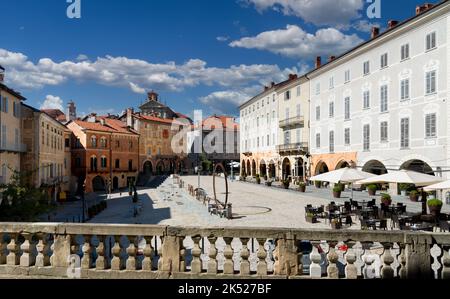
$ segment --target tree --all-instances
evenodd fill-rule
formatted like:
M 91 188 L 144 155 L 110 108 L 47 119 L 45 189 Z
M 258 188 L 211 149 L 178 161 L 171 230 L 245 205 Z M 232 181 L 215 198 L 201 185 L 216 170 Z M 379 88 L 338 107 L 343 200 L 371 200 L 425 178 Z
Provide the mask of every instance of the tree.
M 0 191 L 3 199 L 0 205 L 0 221 L 21 221 L 28 222 L 37 220 L 39 216 L 54 209 L 54 206 L 50 202 L 49 197 L 44 188 L 35 188 L 31 183 L 30 185 L 32 175 L 36 171 L 20 172 L 13 170 L 13 174 L 9 183 L 0 185 Z

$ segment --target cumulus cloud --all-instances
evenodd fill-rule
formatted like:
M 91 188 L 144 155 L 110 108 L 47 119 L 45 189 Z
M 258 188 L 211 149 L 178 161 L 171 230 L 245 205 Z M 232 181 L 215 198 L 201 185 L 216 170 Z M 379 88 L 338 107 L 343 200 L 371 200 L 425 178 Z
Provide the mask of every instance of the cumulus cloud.
M 77 56 L 76 60 L 78 61 L 82 61 L 89 60 L 89 57 L 88 56 L 84 54 L 81 54 Z
M 174 62 L 154 63 L 143 60 L 124 57 L 114 57 L 110 56 L 100 57 L 93 61 L 67 61 L 56 62 L 49 58 L 42 58 L 35 62 L 31 61 L 27 56 L 22 53 L 13 52 L 0 48 L 0 62 L 7 70 L 6 80 L 10 84 L 19 88 L 37 89 L 42 87 L 59 85 L 70 80 L 74 80 L 78 82 L 96 82 L 103 85 L 127 88 L 137 93 L 152 89 L 163 91 L 181 91 L 187 88 L 202 85 L 228 87 L 232 86 L 241 87 L 258 82 L 265 82 L 289 71 L 281 69 L 276 65 L 261 64 L 245 65 L 233 65 L 227 68 L 209 67 L 205 61 L 198 59 L 191 59 L 182 64 L 178 64 Z
M 63 101 L 60 97 L 51 95 L 47 95 L 43 103 L 41 104 L 40 109 L 58 109 L 62 111 L 63 111 Z
M 334 28 L 320 29 L 314 34 L 308 33 L 301 28 L 295 25 L 287 25 L 286 29 L 275 30 L 263 32 L 254 37 L 247 37 L 234 41 L 229 44 L 232 47 L 237 47 L 249 49 L 255 49 L 269 51 L 273 53 L 288 57 L 310 59 L 313 57 L 321 55 L 337 55 L 344 52 L 364 41 L 355 34 L 347 35 Z
M 272 9 L 280 12 L 285 15 L 298 17 L 307 22 L 317 25 L 343 26 L 348 25 L 351 21 L 360 17 L 364 4 L 363 0 L 241 0 L 241 2 L 248 5 L 252 5 L 261 13 L 268 9 Z
M 374 23 L 370 22 L 367 20 L 358 20 L 350 27 L 352 27 L 358 31 L 368 33 L 370 33 L 372 29 L 372 27 L 376 27 L 380 28 L 381 31 L 383 31 L 383 29 L 380 23 Z

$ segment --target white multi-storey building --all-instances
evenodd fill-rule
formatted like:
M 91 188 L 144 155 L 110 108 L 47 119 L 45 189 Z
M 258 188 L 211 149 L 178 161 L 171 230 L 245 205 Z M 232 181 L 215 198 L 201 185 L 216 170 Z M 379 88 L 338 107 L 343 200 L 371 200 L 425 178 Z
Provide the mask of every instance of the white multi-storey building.
M 355 165 L 363 170 L 379 174 L 391 170 L 408 169 L 450 178 L 447 173 L 450 169 L 450 107 L 448 70 L 450 66 L 450 51 L 448 45 L 450 38 L 450 1 L 445 1 L 437 5 L 426 5 L 417 7 L 416 16 L 402 23 L 390 21 L 387 31 L 379 35 L 375 27 L 371 39 L 337 58 L 333 57 L 324 65 L 320 65 L 320 58 L 316 63 L 316 69 L 309 73 L 311 93 L 311 130 L 310 134 L 311 168 L 312 174 L 322 173 L 350 165 Z

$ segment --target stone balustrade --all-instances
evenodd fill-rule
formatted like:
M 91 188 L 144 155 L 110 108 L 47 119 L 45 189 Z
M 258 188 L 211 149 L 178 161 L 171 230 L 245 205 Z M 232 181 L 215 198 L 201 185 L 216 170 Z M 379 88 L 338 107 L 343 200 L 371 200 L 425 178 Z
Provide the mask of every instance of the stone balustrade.
M 23 276 L 44 276 L 78 278 L 269 278 L 290 278 L 370 279 L 377 278 L 389 279 L 396 278 L 450 278 L 450 234 L 435 233 L 356 231 L 306 230 L 249 228 L 205 228 L 160 226 L 42 223 L 0 223 L 0 275 Z

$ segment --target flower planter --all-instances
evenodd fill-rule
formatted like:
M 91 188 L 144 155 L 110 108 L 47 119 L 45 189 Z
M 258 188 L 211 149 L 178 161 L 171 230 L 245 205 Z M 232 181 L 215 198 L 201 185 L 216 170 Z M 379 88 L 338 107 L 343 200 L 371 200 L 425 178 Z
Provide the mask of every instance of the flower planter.
M 289 189 L 289 185 L 283 184 L 284 189 Z
M 341 191 L 333 191 L 333 194 L 334 198 L 341 198 Z
M 316 188 L 320 189 L 321 187 L 321 183 L 319 182 L 315 182 L 315 184 L 314 184 Z
M 271 187 L 272 186 L 272 182 L 266 182 L 266 184 L 265 182 L 266 186 Z
M 306 216 L 306 222 L 314 224 L 317 223 L 317 217 Z
M 299 192 L 304 193 L 306 192 L 306 186 L 302 185 L 304 186 L 299 186 L 298 189 Z
M 411 201 L 414 202 L 418 202 L 419 196 L 420 195 L 416 195 L 410 194 L 410 196 L 409 196 Z
M 257 179 L 256 182 L 257 184 L 261 184 L 261 179 Z
M 376 194 L 376 190 L 374 190 L 368 189 L 368 192 L 369 196 L 375 196 Z
M 333 223 L 332 221 L 331 225 L 332 229 L 341 229 L 341 227 L 342 227 L 340 223 Z
M 431 215 L 436 216 L 436 217 L 440 215 L 442 207 L 443 206 L 428 206 L 428 208 L 430 212 Z

